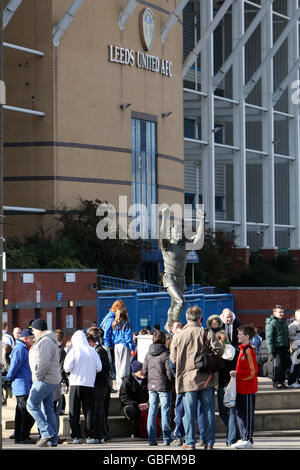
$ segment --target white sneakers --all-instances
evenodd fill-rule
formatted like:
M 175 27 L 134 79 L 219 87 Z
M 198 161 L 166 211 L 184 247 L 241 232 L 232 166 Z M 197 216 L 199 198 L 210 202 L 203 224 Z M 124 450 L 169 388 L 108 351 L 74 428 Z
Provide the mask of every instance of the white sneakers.
M 233 448 L 240 449 L 250 449 L 254 446 L 253 445 L 251 441 L 240 440 L 230 446 Z
M 86 439 L 86 443 L 89 444 L 95 444 L 95 439 L 88 437 Z

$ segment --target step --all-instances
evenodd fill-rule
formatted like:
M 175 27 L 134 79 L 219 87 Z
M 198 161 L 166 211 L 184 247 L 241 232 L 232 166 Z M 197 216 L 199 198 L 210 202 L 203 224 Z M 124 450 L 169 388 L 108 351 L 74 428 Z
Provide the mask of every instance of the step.
M 256 410 L 266 410 L 264 409 L 272 410 L 276 410 L 293 409 L 300 408 L 300 389 L 292 389 L 278 390 L 274 389 L 273 391 L 262 391 L 256 394 L 256 402 L 255 406 Z
M 300 416 L 299 409 L 293 410 L 257 410 L 255 413 L 255 432 L 265 432 L 270 431 L 274 432 L 297 431 L 300 429 Z M 123 416 L 109 416 L 109 434 L 111 438 L 124 437 L 130 437 L 131 433 L 131 427 Z M 60 434 L 64 437 L 70 436 L 70 429 L 68 417 L 64 416 L 61 423 Z M 226 432 L 226 428 L 218 413 L 216 413 L 216 433 L 225 434 Z M 84 418 L 82 415 L 81 422 L 82 435 L 84 435 Z
M 259 378 L 259 390 L 256 397 L 255 426 L 255 432 L 265 432 L 269 431 L 278 432 L 284 432 L 287 430 L 295 430 L 300 429 L 300 389 L 287 389 L 281 390 L 273 389 L 272 383 L 269 379 Z M 130 427 L 125 419 L 121 414 L 119 398 L 117 393 L 111 394 L 109 414 L 109 425 L 111 437 L 126 437 L 130 435 Z M 3 428 L 8 435 L 8 430 L 14 429 L 15 397 L 8 399 L 8 405 L 2 408 L 2 417 Z M 64 436 L 69 436 L 70 430 L 68 416 L 68 397 L 66 397 L 66 414 L 60 417 L 60 434 Z M 225 427 L 218 414 L 217 401 L 216 399 L 216 432 L 225 433 Z M 82 416 L 81 421 L 83 427 L 84 425 L 84 417 Z
M 291 389 L 284 390 L 264 391 L 257 393 L 256 397 L 255 410 L 280 410 L 295 409 L 300 408 L 300 389 L 297 390 Z M 117 416 L 121 414 L 121 409 L 119 400 L 118 396 L 115 394 L 111 396 L 110 402 L 109 415 L 112 416 Z M 218 410 L 218 402 L 216 396 L 215 405 L 216 410 Z

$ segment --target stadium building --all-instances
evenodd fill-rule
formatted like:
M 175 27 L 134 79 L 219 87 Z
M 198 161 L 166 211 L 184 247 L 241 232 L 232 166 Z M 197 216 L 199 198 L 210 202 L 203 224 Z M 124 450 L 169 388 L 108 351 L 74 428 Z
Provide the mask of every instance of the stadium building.
M 155 204 L 204 204 L 208 227 L 231 233 L 242 257 L 246 263 L 250 252 L 260 249 L 265 257 L 272 257 L 281 249 L 300 256 L 300 201 L 299 54 L 299 22 L 300 12 L 298 0 L 42 0 L 9 0 L 3 2 L 3 76 L 6 86 L 6 102 L 4 106 L 4 174 L 5 236 L 20 236 L 36 231 L 39 226 L 55 229 L 55 215 L 66 209 L 77 208 L 80 199 L 109 201 L 121 215 L 120 196 L 127 197 L 128 206 L 138 202 L 148 208 Z M 154 259 L 146 278 L 153 281 L 158 259 Z

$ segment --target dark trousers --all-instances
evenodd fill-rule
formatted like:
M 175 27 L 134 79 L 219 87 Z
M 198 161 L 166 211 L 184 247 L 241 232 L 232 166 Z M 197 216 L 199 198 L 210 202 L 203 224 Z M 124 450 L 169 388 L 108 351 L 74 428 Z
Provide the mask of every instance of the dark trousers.
M 110 393 L 110 386 L 103 386 L 95 385 L 95 402 L 94 425 L 94 437 L 99 440 L 103 439 L 107 439 L 108 435 L 107 420 L 107 411 L 106 409 L 107 397 Z
M 255 406 L 255 394 L 247 394 L 243 395 L 237 393 L 236 400 L 236 408 L 237 422 L 241 439 L 244 440 L 249 441 L 253 443 L 254 422 Z
M 129 404 L 131 405 L 125 405 L 122 409 L 122 413 L 125 417 L 130 423 L 132 427 L 132 432 L 136 437 L 140 435 L 140 431 L 139 422 L 140 411 L 137 406 L 133 405 Z
M 94 412 L 95 406 L 94 389 L 93 387 L 79 386 L 70 386 L 69 397 L 69 419 L 71 431 L 71 436 L 73 439 L 82 437 L 81 435 L 80 416 L 81 406 L 85 419 L 85 436 L 92 438 L 94 437 Z
M 275 384 L 284 383 L 286 378 L 286 375 L 290 365 L 290 355 L 288 349 L 284 347 L 278 347 L 280 348 L 276 348 L 275 352 L 273 355 L 273 383 Z
M 27 410 L 26 406 L 28 395 L 21 396 L 17 396 L 15 401 L 17 401 L 15 413 L 15 433 L 14 431 L 15 438 L 15 442 L 19 442 L 28 439 L 30 434 L 31 429 L 34 423 L 34 419 Z

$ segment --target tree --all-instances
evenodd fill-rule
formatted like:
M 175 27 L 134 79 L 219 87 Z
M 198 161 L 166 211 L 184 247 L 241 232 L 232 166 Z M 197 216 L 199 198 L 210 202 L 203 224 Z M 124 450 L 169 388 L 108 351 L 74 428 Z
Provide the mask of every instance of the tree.
M 235 247 L 234 243 L 228 234 L 221 232 L 214 232 L 210 229 L 207 229 L 205 233 L 205 240 L 203 248 L 198 251 L 199 263 L 195 264 L 195 282 L 205 286 L 214 286 L 225 291 L 229 291 L 232 277 L 238 273 L 241 268 L 241 264 L 236 259 L 234 251 Z M 190 281 L 189 277 L 188 273 L 188 281 Z
M 97 223 L 107 215 L 105 214 L 99 218 L 96 214 L 97 209 L 101 201 L 97 199 L 93 201 L 80 199 L 80 205 L 76 211 L 64 209 L 57 219 L 61 222 L 61 228 L 59 232 L 59 236 L 68 240 L 70 244 L 74 249 L 78 260 L 91 268 L 97 268 L 100 275 L 101 274 L 129 279 L 135 279 L 137 269 L 141 262 L 141 251 L 145 244 L 144 240 L 124 240 L 119 238 L 119 227 L 117 227 L 116 239 L 110 239 L 100 240 L 97 236 L 96 231 Z
M 300 286 L 300 271 L 298 262 L 289 254 L 282 253 L 272 260 L 262 260 L 259 252 L 252 254 L 250 257 L 249 266 L 241 271 L 238 275 L 232 278 L 232 286 L 245 286 L 254 287 L 259 286 L 263 287 Z

